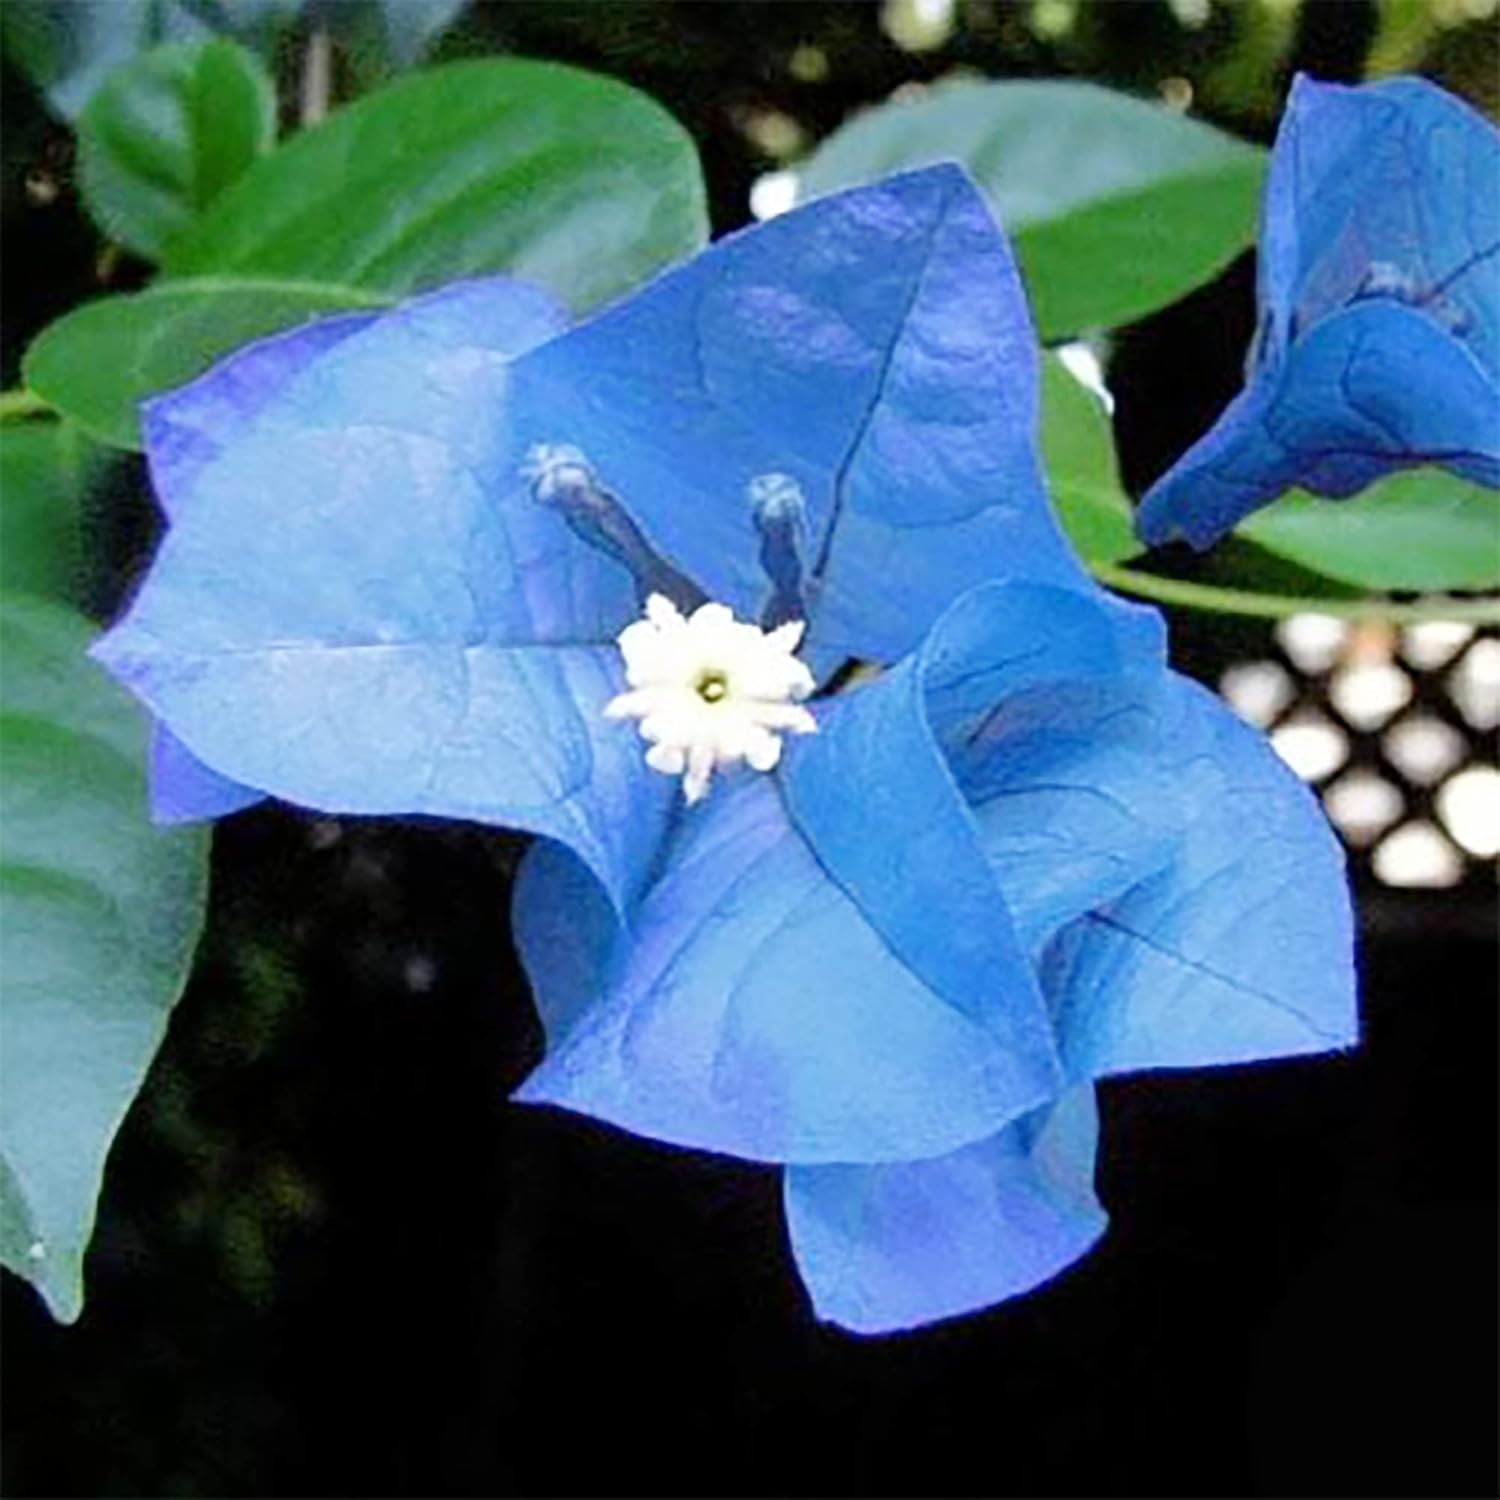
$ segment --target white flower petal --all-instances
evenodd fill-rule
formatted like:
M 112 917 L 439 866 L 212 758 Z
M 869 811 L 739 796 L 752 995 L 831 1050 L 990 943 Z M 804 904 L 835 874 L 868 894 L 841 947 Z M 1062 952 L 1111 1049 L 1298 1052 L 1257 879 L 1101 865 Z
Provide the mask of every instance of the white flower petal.
M 774 768 L 781 758 L 782 750 L 782 741 L 767 730 L 760 729 L 758 735 L 751 740 L 745 755 L 746 762 L 756 771 L 767 772 Z
M 797 701 L 810 695 L 815 685 L 811 671 L 792 654 L 804 635 L 803 621 L 789 622 L 768 633 L 735 618 L 726 605 L 705 603 L 686 618 L 664 595 L 652 595 L 646 603 L 645 617 L 626 627 L 618 637 L 630 690 L 611 699 L 604 711 L 608 718 L 637 718 L 639 735 L 648 743 L 645 759 L 651 770 L 682 777 L 684 797 L 692 803 L 707 795 L 715 770 L 743 763 L 762 773 L 778 765 L 782 752 L 780 733 L 815 733 L 816 721 Z
M 653 744 L 646 751 L 645 759 L 648 766 L 659 772 L 670 775 L 681 775 L 686 768 L 687 758 L 682 748 L 676 745 Z
M 767 640 L 776 650 L 790 654 L 799 648 L 805 632 L 805 620 L 793 620 L 785 623 L 769 633 Z
M 648 597 L 645 608 L 646 622 L 660 631 L 685 624 L 684 618 L 672 601 L 662 594 L 654 593 Z M 635 627 L 627 627 L 628 631 Z

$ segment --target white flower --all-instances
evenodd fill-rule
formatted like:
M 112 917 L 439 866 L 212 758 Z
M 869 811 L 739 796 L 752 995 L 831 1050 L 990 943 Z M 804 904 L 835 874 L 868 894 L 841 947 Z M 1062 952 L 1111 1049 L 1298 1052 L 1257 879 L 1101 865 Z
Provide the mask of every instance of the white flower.
M 605 705 L 607 718 L 638 718 L 640 735 L 650 744 L 645 762 L 659 773 L 682 776 L 685 799 L 691 804 L 705 795 L 714 769 L 744 761 L 758 771 L 770 771 L 780 759 L 782 733 L 815 733 L 817 726 L 812 714 L 799 704 L 816 686 L 810 671 L 793 654 L 801 641 L 805 623 L 795 620 L 768 632 L 736 620 L 727 606 L 705 603 L 686 618 L 665 596 L 654 593 L 647 601 L 645 618 L 629 625 L 619 635 L 629 689 Z

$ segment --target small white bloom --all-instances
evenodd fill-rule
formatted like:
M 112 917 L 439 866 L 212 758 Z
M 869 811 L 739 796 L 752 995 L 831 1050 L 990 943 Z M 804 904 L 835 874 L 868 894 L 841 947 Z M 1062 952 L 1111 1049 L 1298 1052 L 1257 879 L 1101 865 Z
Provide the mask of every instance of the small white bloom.
M 705 796 L 714 769 L 744 761 L 756 770 L 769 771 L 780 761 L 782 733 L 814 733 L 817 727 L 812 714 L 799 704 L 816 686 L 809 669 L 794 656 L 804 631 L 804 622 L 795 620 L 768 632 L 736 620 L 727 606 L 708 602 L 686 617 L 665 597 L 656 593 L 647 600 L 645 618 L 629 625 L 618 637 L 630 689 L 611 700 L 603 711 L 610 718 L 636 718 L 641 736 L 649 742 L 646 763 L 660 773 L 683 776 L 683 793 L 690 804 Z

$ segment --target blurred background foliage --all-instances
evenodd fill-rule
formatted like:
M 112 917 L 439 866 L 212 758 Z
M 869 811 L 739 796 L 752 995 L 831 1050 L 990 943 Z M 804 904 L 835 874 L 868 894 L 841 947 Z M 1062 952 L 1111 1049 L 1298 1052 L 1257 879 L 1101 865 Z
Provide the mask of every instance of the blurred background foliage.
M 72 1331 L 49 1324 L 29 1288 L 5 1277 L 4 1491 L 10 1495 L 961 1490 L 1387 1492 L 1481 1489 L 1493 1378 L 1388 1386 L 1392 1355 L 1463 1365 L 1463 1326 L 1494 1324 L 1472 1300 L 1494 1244 L 1484 1025 L 1452 1057 L 1451 1013 L 1410 1009 L 1440 949 L 1453 992 L 1486 984 L 1489 884 L 1474 862 L 1448 893 L 1391 895 L 1361 864 L 1371 1042 L 1359 1060 L 1216 1079 L 1163 1095 L 1131 1082 L 1108 1095 L 1104 1193 L 1122 1225 L 1106 1250 L 1055 1290 L 960 1328 L 872 1350 L 810 1326 L 778 1245 L 774 1174 L 679 1154 L 504 1106 L 541 1047 L 503 915 L 517 840 L 461 826 L 320 819 L 269 805 L 227 821 L 216 836 L 208 926 L 190 986 L 112 1155 L 89 1270 L 91 1305 Z M 1268 144 L 1293 70 L 1339 81 L 1421 70 L 1494 117 L 1500 106 L 1500 15 L 1493 0 L 890 0 L 880 3 L 299 3 L 295 0 L 120 0 L 94 6 L 5 0 L 0 379 L 17 387 L 22 353 L 46 324 L 93 296 L 142 287 L 182 226 L 139 205 L 77 141 L 109 73 L 155 43 L 231 38 L 265 63 L 275 95 L 234 74 L 164 78 L 173 100 L 240 98 L 242 127 L 217 161 L 184 163 L 178 186 L 206 198 L 270 142 L 421 61 L 508 54 L 570 63 L 631 83 L 682 122 L 701 155 L 715 235 L 750 222 L 756 193 L 864 107 L 957 79 L 1072 77 L 1106 83 Z M 1135 494 L 1205 429 L 1236 387 L 1254 313 L 1248 253 L 1194 295 L 1117 333 L 1108 359 L 1123 482 Z M 109 617 L 149 554 L 155 526 L 139 456 L 102 451 L 67 428 L 74 482 L 58 502 L 79 506 L 102 546 L 70 567 L 67 590 L 94 619 Z M 1234 662 L 1271 656 L 1322 696 L 1316 672 L 1259 622 L 1175 617 L 1179 663 L 1212 682 Z M 1361 1423 L 1361 1452 L 1350 1456 L 1305 1411 L 1316 1404 Z M 1276 1142 L 1314 1143 L 1300 1174 L 1273 1182 Z M 1203 1150 L 1152 1170 L 1152 1148 L 1198 1132 Z M 82 181 L 97 206 L 127 200 L 112 238 L 85 209 Z M 1273 587 L 1305 584 L 1293 565 L 1258 558 Z M 1434 1286 L 1418 1310 L 1389 1289 L 1416 1276 Z M 984 1437 L 1000 1423 L 1003 1463 Z

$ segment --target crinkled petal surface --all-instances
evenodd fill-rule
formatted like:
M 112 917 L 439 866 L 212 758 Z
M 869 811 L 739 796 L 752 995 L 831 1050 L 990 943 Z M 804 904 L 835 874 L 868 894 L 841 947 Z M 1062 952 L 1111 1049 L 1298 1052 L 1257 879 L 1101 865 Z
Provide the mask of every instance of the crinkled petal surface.
M 530 856 L 516 892 L 516 930 L 554 1049 L 517 1097 L 572 1108 L 655 1138 L 767 1161 L 856 1163 L 934 1157 L 988 1136 L 1056 1096 L 1064 1083 L 1049 1016 L 1030 955 L 1011 926 L 1003 893 L 938 737 L 970 729 L 1002 696 L 1053 678 L 1160 665 L 1160 638 L 1151 613 L 1058 588 L 1001 584 L 974 591 L 950 609 L 919 652 L 873 682 L 819 707 L 819 733 L 789 745 L 775 778 L 745 774 L 718 787 L 701 807 L 681 813 L 659 876 L 619 930 L 559 852 Z M 559 911 L 580 915 L 563 931 Z
M 622 567 L 575 537 L 561 518 L 537 502 L 515 459 L 517 440 L 504 418 L 512 355 L 562 326 L 560 313 L 537 291 L 495 280 L 453 287 L 354 330 L 299 370 L 269 403 L 258 386 L 245 425 L 208 458 L 200 447 L 176 482 L 172 523 L 150 575 L 126 617 L 95 649 L 102 660 L 144 699 L 193 756 L 223 778 L 330 811 L 457 815 L 547 833 L 574 847 L 620 903 L 659 840 L 671 787 L 644 771 L 634 739 L 602 719 L 602 706 L 622 685 L 613 636 L 636 611 L 634 583 Z
M 964 963 L 975 929 L 985 926 L 990 955 L 1000 952 L 995 930 L 1007 926 L 1018 949 L 1035 957 L 1068 1075 L 1076 1080 L 1142 1068 L 1238 1062 L 1347 1047 L 1357 1036 L 1351 911 L 1342 851 L 1315 798 L 1254 731 L 1197 684 L 1166 670 L 1156 614 L 1100 596 L 1022 585 L 988 585 L 957 601 L 912 659 L 824 711 L 821 736 L 790 753 L 784 779 L 788 804 L 824 866 L 877 913 L 882 878 L 903 917 L 935 950 L 906 957 L 919 973 L 948 974 L 951 990 L 981 992 L 986 959 Z M 995 879 L 988 889 L 966 871 L 967 846 L 946 840 L 928 867 L 923 856 L 946 811 L 918 795 L 887 810 L 879 787 L 924 785 L 919 722 L 941 743 L 962 806 Z M 853 822 L 891 829 L 893 849 L 862 853 Z M 903 678 L 921 676 L 922 706 L 903 700 Z M 1013 1024 L 1028 1016 L 1012 991 L 1003 1012 Z M 898 953 L 903 933 L 892 916 L 881 932 Z M 867 788 L 857 800 L 837 796 L 839 781 Z M 989 974 L 1013 972 L 990 956 Z M 886 771 L 865 780 L 884 755 Z
M 943 741 L 973 730 L 998 703 L 1035 682 L 1120 669 L 1138 651 L 1144 661 L 1159 661 L 1160 640 L 1153 613 L 1058 588 L 993 583 L 971 591 L 947 611 L 919 650 L 860 690 L 835 698 L 820 712 L 818 735 L 789 748 L 780 777 L 785 802 L 794 823 L 825 870 L 851 896 L 893 954 L 950 1006 L 999 1031 L 1018 1058 L 1028 1058 L 1038 1103 L 1051 1092 L 1049 1022 L 999 884 L 984 853 L 979 831 L 950 768 Z
M 318 319 L 245 346 L 187 385 L 142 405 L 142 429 L 148 466 L 156 496 L 170 521 L 182 506 L 191 504 L 199 471 L 214 460 L 303 372 L 341 343 L 376 322 L 377 314 L 359 313 Z
M 1370 300 L 1329 318 L 1292 347 L 1275 380 L 1266 375 L 1232 402 L 1219 421 L 1147 494 L 1137 520 L 1142 537 L 1153 544 L 1178 535 L 1199 548 L 1209 546 L 1246 516 L 1296 485 L 1329 498 L 1348 497 L 1391 471 L 1435 463 L 1475 482 L 1500 488 L 1500 386 L 1480 368 L 1471 351 L 1421 313 L 1388 300 Z
M 1139 533 L 1151 545 L 1179 536 L 1200 547 L 1208 546 L 1246 515 L 1296 485 L 1333 499 L 1350 495 L 1392 470 L 1435 462 L 1472 481 L 1500 487 L 1500 135 L 1484 118 L 1441 90 L 1414 78 L 1350 88 L 1298 80 L 1277 140 L 1261 225 L 1260 332 L 1246 390 L 1203 438 L 1148 492 L 1138 518 Z
M 663 870 L 606 956 L 607 914 L 595 906 L 588 926 L 565 946 L 555 943 L 558 905 L 573 887 L 562 852 L 545 865 L 530 862 L 515 909 L 521 946 L 550 1034 L 562 1037 L 516 1096 L 523 1102 L 564 1106 L 659 1140 L 760 1160 L 799 1162 L 898 1160 L 938 1155 L 991 1134 L 1054 1090 L 1061 1077 L 1049 1034 L 1035 1024 L 1039 1001 L 1030 968 L 988 977 L 988 993 L 953 1005 L 893 953 L 857 901 L 829 876 L 788 817 L 775 778 L 747 772 L 721 785 L 697 808 L 680 811 Z
M 743 618 L 759 619 L 771 597 L 748 493 L 753 480 L 783 474 L 800 486 L 804 505 L 800 557 L 810 607 L 807 649 L 814 659 L 894 660 L 913 647 L 950 602 L 970 585 L 1001 576 L 1083 588 L 1085 580 L 1048 509 L 1036 457 L 1037 350 L 1014 260 L 978 192 L 959 167 L 948 165 L 893 177 L 872 186 L 824 198 L 721 242 L 596 318 L 517 363 L 517 419 L 541 442 L 580 448 L 663 556 Z
M 1319 83 L 1302 75 L 1295 81 L 1274 150 L 1262 228 L 1262 297 L 1277 323 L 1271 338 L 1290 342 L 1324 318 L 1362 297 L 1389 295 L 1424 309 L 1468 344 L 1481 366 L 1493 375 L 1500 369 L 1500 199 L 1495 190 L 1500 170 L 1500 137 L 1492 124 L 1463 101 L 1420 78 L 1395 78 L 1357 87 Z
M 795 1166 L 786 1172 L 785 1199 L 792 1248 L 818 1317 L 864 1335 L 893 1332 L 978 1310 L 1032 1289 L 1060 1272 L 1094 1246 L 1108 1222 L 1092 1190 L 1098 1123 L 1093 1089 L 1085 1084 L 988 1138 L 938 1159 L 879 1165 Z
M 149 470 L 159 503 L 170 521 L 180 504 L 191 503 L 197 471 L 210 462 L 298 375 L 344 340 L 370 325 L 375 314 L 355 314 L 321 319 L 246 346 L 198 380 L 142 407 L 142 421 Z M 224 777 L 203 764 L 164 726 L 156 727 L 149 765 L 150 796 L 153 819 L 165 824 L 220 817 L 254 804 L 262 795 Z
M 658 877 L 622 923 L 578 860 L 555 844 L 529 852 L 515 888 L 515 929 L 548 1033 L 550 1053 L 518 1097 L 564 1106 L 670 1142 L 788 1163 L 787 1204 L 793 1249 L 820 1316 L 860 1332 L 882 1333 L 964 1313 L 1034 1287 L 1085 1253 L 1105 1227 L 1092 1187 L 1093 1077 L 1141 1068 L 1227 1063 L 1338 1048 L 1356 1039 L 1351 920 L 1340 851 L 1315 801 L 1258 736 L 1196 685 L 1167 671 L 1154 613 L 1067 589 L 993 584 L 956 601 L 911 659 L 819 708 L 820 734 L 791 746 L 776 777 L 739 776 L 678 818 Z
M 589 323 L 558 338 L 560 315 L 541 295 L 502 281 L 463 284 L 380 317 L 339 318 L 251 348 L 146 413 L 153 472 L 174 526 L 139 600 L 99 654 L 159 714 L 182 747 L 219 777 L 330 810 L 446 812 L 533 828 L 572 843 L 623 901 L 629 860 L 595 805 L 593 768 L 600 754 L 629 755 L 623 735 L 601 743 L 584 728 L 614 651 L 563 667 L 550 649 L 605 646 L 634 611 L 637 583 L 577 517 L 536 500 L 524 468 L 539 445 L 579 449 L 665 564 L 753 619 L 771 599 L 761 533 L 748 496 L 753 481 L 784 474 L 799 486 L 804 505 L 771 570 L 784 592 L 798 582 L 813 623 L 806 655 L 827 669 L 848 654 L 894 659 L 967 584 L 999 573 L 1088 587 L 1045 504 L 1035 454 L 1036 350 L 1009 248 L 960 169 L 935 168 L 827 199 L 715 247 Z M 198 804 L 166 787 L 158 799 L 164 815 Z M 494 733 L 486 774 L 475 764 Z
M 1139 1069 L 1231 1063 L 1337 1049 L 1357 1040 L 1352 918 L 1342 852 L 1315 799 L 1274 754 L 1262 736 L 1237 720 L 1213 695 L 1177 674 L 1040 688 L 1013 699 L 955 765 L 1023 941 L 1037 954 L 1069 1076 L 1080 1079 Z

